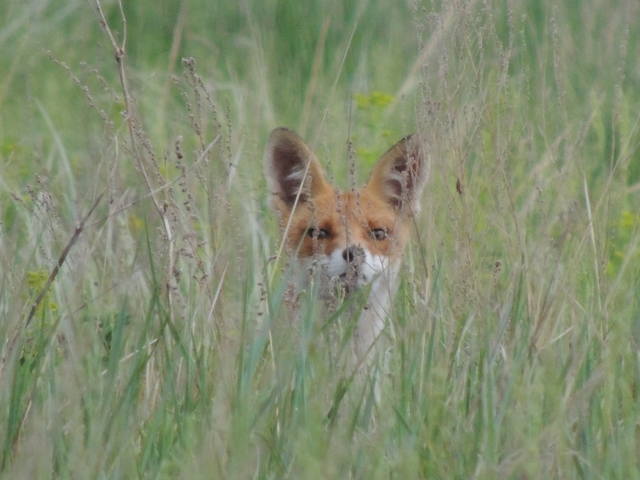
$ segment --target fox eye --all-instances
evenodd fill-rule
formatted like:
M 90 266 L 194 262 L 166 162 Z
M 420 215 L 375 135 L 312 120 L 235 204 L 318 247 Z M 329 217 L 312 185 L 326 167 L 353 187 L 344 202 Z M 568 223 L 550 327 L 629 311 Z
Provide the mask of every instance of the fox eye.
M 327 229 L 317 228 L 312 228 L 314 227 L 307 229 L 307 235 L 308 237 L 316 239 L 321 240 L 325 239 L 329 237 L 329 232 Z
M 385 240 L 388 237 L 389 233 L 387 229 L 383 228 L 374 228 L 369 231 L 371 237 L 376 240 L 379 241 Z

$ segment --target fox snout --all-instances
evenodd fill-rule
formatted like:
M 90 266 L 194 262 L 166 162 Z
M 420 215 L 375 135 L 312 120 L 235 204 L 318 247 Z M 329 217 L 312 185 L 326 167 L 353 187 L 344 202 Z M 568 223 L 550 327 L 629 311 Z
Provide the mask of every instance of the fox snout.
M 370 267 L 367 261 L 368 253 L 365 249 L 358 245 L 348 245 L 342 252 L 342 258 L 341 265 L 337 268 L 340 272 L 338 277 L 343 281 L 348 290 L 359 287 L 372 281 L 375 274 L 380 272 L 369 271 Z
M 372 282 L 379 276 L 388 265 L 388 258 L 380 255 L 373 254 L 364 246 L 357 244 L 351 244 L 333 255 L 327 256 L 325 262 L 320 258 L 319 265 L 330 276 L 338 278 L 350 287 L 350 289 L 357 288 Z
M 347 264 L 352 265 L 356 267 L 362 264 L 365 258 L 365 253 L 363 248 L 355 245 L 351 245 L 344 249 L 342 253 L 342 257 Z

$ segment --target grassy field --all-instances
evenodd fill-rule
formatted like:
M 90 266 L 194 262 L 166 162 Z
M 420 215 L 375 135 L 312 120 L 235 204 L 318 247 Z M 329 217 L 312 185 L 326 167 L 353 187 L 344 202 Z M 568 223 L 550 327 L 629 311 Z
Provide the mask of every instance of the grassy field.
M 0 475 L 6 478 L 239 478 L 640 479 L 640 4 L 632 0 L 562 0 L 558 2 L 497 0 L 411 1 L 156 0 L 102 1 L 3 0 L 0 4 L 0 318 Z M 369 382 L 354 378 L 344 355 L 353 316 L 323 317 L 312 297 L 306 299 L 300 324 L 288 323 L 282 298 L 286 286 L 276 221 L 268 206 L 261 161 L 268 132 L 281 124 L 295 129 L 308 140 L 338 185 L 363 181 L 379 154 L 403 135 L 419 129 L 426 139 L 431 171 L 384 343 L 386 355 L 377 403 Z

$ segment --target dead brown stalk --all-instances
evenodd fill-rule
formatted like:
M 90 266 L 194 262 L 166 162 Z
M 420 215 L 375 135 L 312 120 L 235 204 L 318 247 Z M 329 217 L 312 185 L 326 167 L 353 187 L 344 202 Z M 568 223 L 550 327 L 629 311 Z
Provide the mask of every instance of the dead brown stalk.
M 142 174 L 150 197 L 161 220 L 168 244 L 168 257 L 166 289 L 170 316 L 173 317 L 173 308 L 172 289 L 170 284 L 175 264 L 175 240 L 170 222 L 167 216 L 166 204 L 157 197 L 157 190 L 153 188 L 150 177 L 146 169 L 143 155 L 138 148 L 136 137 L 136 129 L 134 107 L 128 84 L 126 65 L 127 22 L 121 0 L 117 0 L 122 21 L 123 28 L 122 41 L 118 43 L 107 20 L 100 0 L 95 0 L 100 23 L 111 43 L 118 69 L 118 74 L 124 100 L 127 124 L 131 142 L 131 146 L 137 166 Z

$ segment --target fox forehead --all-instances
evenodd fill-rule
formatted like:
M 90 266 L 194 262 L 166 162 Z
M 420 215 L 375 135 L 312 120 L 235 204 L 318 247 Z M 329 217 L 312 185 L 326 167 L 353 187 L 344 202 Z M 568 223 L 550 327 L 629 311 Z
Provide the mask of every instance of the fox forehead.
M 312 201 L 299 205 L 290 213 L 292 219 L 284 219 L 290 226 L 287 236 L 287 243 L 290 249 L 297 252 L 298 257 L 311 256 L 315 254 L 330 254 L 338 249 L 342 250 L 348 245 L 359 245 L 375 255 L 395 257 L 401 253 L 408 234 L 407 224 L 401 220 L 396 211 L 367 187 L 358 190 L 341 192 L 329 187 L 314 197 Z M 325 229 L 329 234 L 329 238 L 319 242 L 306 235 L 310 227 Z M 382 241 L 371 238 L 371 229 L 383 228 L 388 234 L 388 238 Z

